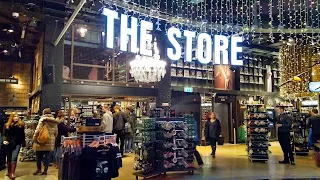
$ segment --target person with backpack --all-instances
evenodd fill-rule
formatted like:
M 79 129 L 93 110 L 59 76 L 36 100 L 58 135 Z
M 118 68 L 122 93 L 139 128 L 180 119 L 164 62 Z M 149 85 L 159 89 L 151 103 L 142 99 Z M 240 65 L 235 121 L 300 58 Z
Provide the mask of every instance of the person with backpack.
M 7 169 L 8 171 L 7 176 L 11 179 L 15 179 L 15 178 L 14 174 L 16 169 L 17 161 L 21 146 L 25 146 L 25 139 L 24 124 L 21 120 L 18 114 L 14 113 L 13 112 L 10 116 L 8 121 L 4 127 L 3 132 L 3 143 L 5 146 L 6 155 L 7 159 Z
M 56 138 L 58 134 L 58 127 L 59 121 L 55 119 L 51 112 L 50 108 L 47 108 L 43 110 L 43 115 L 40 119 L 36 128 L 33 138 L 33 148 L 36 152 L 36 156 L 37 170 L 33 175 L 39 175 L 37 174 L 47 175 L 48 168 L 50 159 L 50 153 L 54 151 L 55 143 Z M 44 171 L 42 172 L 41 173 L 42 161 L 44 157 Z
M 134 109 L 130 107 L 127 107 L 126 110 L 127 110 L 128 120 L 125 124 L 125 150 L 127 153 L 131 153 L 133 150 L 133 144 L 134 144 L 133 140 L 135 135 L 136 129 L 136 125 L 137 117 L 135 113 L 134 114 Z

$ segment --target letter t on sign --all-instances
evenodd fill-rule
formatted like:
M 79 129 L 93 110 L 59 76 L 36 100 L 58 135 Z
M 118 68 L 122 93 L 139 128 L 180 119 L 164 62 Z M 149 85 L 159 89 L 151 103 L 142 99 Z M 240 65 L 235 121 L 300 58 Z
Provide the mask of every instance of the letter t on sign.
M 106 26 L 107 24 L 106 31 L 107 29 L 106 36 L 107 36 L 106 43 L 107 48 L 113 49 L 114 43 L 114 20 L 119 18 L 118 15 L 119 14 L 115 11 L 109 10 L 111 9 L 104 8 L 102 14 L 106 16 L 107 16 L 107 21 Z

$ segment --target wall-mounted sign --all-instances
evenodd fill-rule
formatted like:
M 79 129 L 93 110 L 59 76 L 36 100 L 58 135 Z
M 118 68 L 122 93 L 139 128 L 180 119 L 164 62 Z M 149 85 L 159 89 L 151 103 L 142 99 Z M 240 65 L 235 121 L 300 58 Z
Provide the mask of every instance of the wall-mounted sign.
M 191 87 L 184 87 L 184 92 L 191 93 L 193 92 L 193 88 Z
M 200 33 L 198 34 L 194 31 L 186 30 L 182 32 L 177 27 L 170 27 L 167 31 L 167 37 L 171 47 L 167 47 L 167 57 L 173 61 L 181 59 L 183 53 L 182 50 L 182 46 L 178 40 L 184 39 L 185 43 L 184 50 L 184 62 L 191 62 L 193 58 L 193 49 L 196 48 L 196 52 L 195 55 L 199 62 L 205 64 L 211 63 L 228 65 L 230 60 L 230 65 L 243 65 L 243 61 L 238 59 L 238 53 L 242 53 L 242 47 L 238 47 L 238 43 L 242 42 L 243 38 L 239 36 L 231 36 L 229 39 L 227 36 L 219 35 L 214 35 L 213 37 L 207 33 Z M 138 18 L 119 13 L 111 9 L 104 8 L 102 14 L 106 16 L 106 26 L 105 30 L 106 40 L 106 47 L 112 49 L 114 48 L 115 32 L 119 32 L 120 44 L 120 51 L 128 51 L 132 53 L 139 53 L 146 56 L 152 56 L 152 49 L 147 48 L 147 42 L 151 42 L 153 38 L 151 33 L 149 32 L 153 30 L 153 23 L 149 21 L 141 20 L 138 27 Z M 115 29 L 115 20 L 117 20 L 120 19 L 120 30 Z M 130 44 L 128 49 L 128 39 L 130 36 Z M 192 42 L 196 42 L 195 46 Z M 138 46 L 138 40 L 139 42 L 139 49 Z
M 12 78 L 0 78 L 0 83 L 5 83 L 14 84 L 18 84 L 18 79 Z
M 309 85 L 309 91 L 312 92 L 320 92 L 320 82 L 310 82 Z

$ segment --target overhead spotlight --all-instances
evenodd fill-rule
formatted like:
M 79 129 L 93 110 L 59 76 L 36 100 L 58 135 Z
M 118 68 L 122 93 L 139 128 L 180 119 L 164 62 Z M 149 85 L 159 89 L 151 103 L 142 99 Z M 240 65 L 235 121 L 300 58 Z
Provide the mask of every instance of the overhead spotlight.
M 19 13 L 15 12 L 13 12 L 12 15 L 14 18 L 18 18 L 19 17 Z
M 9 52 L 9 51 L 5 49 L 5 50 L 2 51 L 2 54 L 3 52 L 6 56 Z
M 82 38 L 85 37 L 87 30 L 88 29 L 82 27 L 78 29 L 78 31 L 80 35 Z

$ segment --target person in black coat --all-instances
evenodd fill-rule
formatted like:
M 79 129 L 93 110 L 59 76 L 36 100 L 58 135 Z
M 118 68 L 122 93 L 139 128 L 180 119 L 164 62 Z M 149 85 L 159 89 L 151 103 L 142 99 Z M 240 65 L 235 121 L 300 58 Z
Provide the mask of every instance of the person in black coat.
M 3 129 L 3 143 L 5 146 L 7 161 L 7 165 L 8 175 L 9 179 L 15 179 L 15 178 L 14 174 L 16 169 L 17 161 L 21 146 L 25 146 L 25 139 L 24 124 L 17 113 L 12 113 L 14 114 L 11 114 L 8 121 L 5 125 Z
M 220 119 L 219 121 L 216 117 L 216 115 L 213 111 L 211 114 L 210 112 L 209 118 L 205 125 L 205 135 L 206 141 L 210 143 L 212 150 L 211 156 L 212 155 L 214 158 L 216 153 L 216 148 L 217 140 L 221 135 L 221 126 Z
M 278 129 L 278 139 L 282 149 L 284 155 L 284 159 L 283 161 L 279 161 L 280 164 L 288 164 L 295 165 L 293 153 L 293 150 L 291 146 L 290 133 L 290 132 L 292 128 L 292 121 L 291 117 L 284 113 L 284 106 L 283 108 L 282 106 L 277 108 L 279 114 L 276 126 Z
M 57 169 L 60 163 L 61 151 L 61 137 L 63 136 L 67 137 L 68 135 L 68 133 L 76 132 L 76 129 L 74 128 L 70 128 L 64 123 L 65 119 L 64 112 L 60 110 L 58 113 L 57 118 L 60 122 L 58 125 L 58 134 L 55 141 L 54 159 L 54 165 Z

